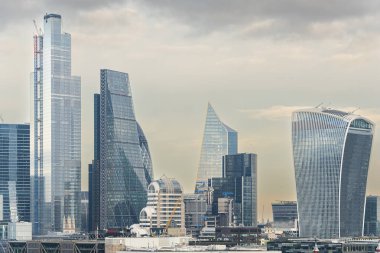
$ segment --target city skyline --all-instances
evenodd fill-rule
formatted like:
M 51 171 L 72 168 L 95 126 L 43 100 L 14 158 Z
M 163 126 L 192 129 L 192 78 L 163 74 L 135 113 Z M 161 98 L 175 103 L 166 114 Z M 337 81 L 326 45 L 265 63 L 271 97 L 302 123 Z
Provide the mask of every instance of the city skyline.
M 334 6 L 345 5 L 322 15 L 325 4 L 299 2 L 270 9 L 271 1 L 267 4 L 239 2 L 235 6 L 247 5 L 248 16 L 245 11 L 239 10 L 227 17 L 222 9 L 228 9 L 225 2 L 219 3 L 220 7 L 210 4 L 199 15 L 199 19 L 191 18 L 195 11 L 199 11 L 201 4 L 190 5 L 188 15 L 169 15 L 183 13 L 184 7 L 179 4 L 169 5 L 164 2 L 160 8 L 154 3 L 117 2 L 107 5 L 76 6 L 72 4 L 59 3 L 20 7 L 24 10 L 15 12 L 12 3 L 6 3 L 0 15 L 5 22 L 2 28 L 0 57 L 7 60 L 0 64 L 4 72 L 1 77 L 0 100 L 4 109 L 0 113 L 7 122 L 30 122 L 28 105 L 18 102 L 29 100 L 29 74 L 32 68 L 32 49 L 29 43 L 34 31 L 32 19 L 40 20 L 44 9 L 59 13 L 65 18 L 65 29 L 72 34 L 73 46 L 73 73 L 82 75 L 83 113 L 83 132 L 82 177 L 86 175 L 87 165 L 92 160 L 92 94 L 97 91 L 99 69 L 105 67 L 131 73 L 137 114 L 149 141 L 156 177 L 164 174 L 179 179 L 186 192 L 191 192 L 195 181 L 199 158 L 206 104 L 209 100 L 215 105 L 221 117 L 239 132 L 239 150 L 257 153 L 259 157 L 259 196 L 259 218 L 264 203 L 265 218 L 270 217 L 270 203 L 275 200 L 295 200 L 295 183 L 291 157 L 290 126 L 290 112 L 297 109 L 311 107 L 323 102 L 347 111 L 352 111 L 356 105 L 366 109 L 356 112 L 380 123 L 380 109 L 375 94 L 379 92 L 377 70 L 379 55 L 376 44 L 379 39 L 375 24 L 379 14 L 374 2 L 361 3 L 334 1 Z M 380 190 L 376 185 L 376 179 L 379 175 L 379 139 L 375 134 L 373 154 L 369 175 L 368 194 L 379 194 Z M 211 10 L 217 23 L 204 15 Z M 301 14 L 303 9 L 305 14 L 316 13 L 307 17 Z M 284 14 L 275 15 L 281 7 Z M 273 184 L 277 185 L 281 192 L 273 188 Z M 88 185 L 83 179 L 83 190 Z M 169 24 L 172 29 L 166 29 Z

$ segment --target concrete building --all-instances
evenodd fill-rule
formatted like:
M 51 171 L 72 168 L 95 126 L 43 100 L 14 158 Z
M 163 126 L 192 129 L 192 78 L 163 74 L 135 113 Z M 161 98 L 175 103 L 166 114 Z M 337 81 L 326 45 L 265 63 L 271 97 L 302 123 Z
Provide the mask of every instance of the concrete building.
M 128 238 L 105 238 L 105 251 L 108 253 L 113 253 L 132 252 L 135 250 L 147 252 L 154 251 L 161 249 L 174 249 L 177 247 L 185 246 L 189 245 L 189 241 L 191 240 L 191 237 L 150 237 L 136 238 L 130 237 Z
M 183 192 L 182 187 L 176 179 L 170 178 L 164 176 L 157 180 L 152 182 L 148 187 L 148 199 L 147 206 L 140 211 L 140 226 L 147 229 L 152 233 L 160 234 L 165 233 L 179 236 L 185 234 L 185 213 L 183 199 Z
M 276 202 L 272 203 L 273 223 L 274 228 L 279 229 L 287 230 L 288 229 L 292 229 L 296 228 L 297 221 L 298 217 L 297 208 L 297 202 L 295 201 L 278 201 L 280 202 Z
M 194 237 L 198 237 L 201 230 L 205 223 L 205 218 L 207 211 L 208 207 L 207 202 L 207 196 L 204 194 L 184 194 L 185 217 L 185 221 L 186 233 Z
M 8 223 L 8 240 L 14 240 L 21 241 L 32 240 L 32 223 L 28 222 L 12 222 Z

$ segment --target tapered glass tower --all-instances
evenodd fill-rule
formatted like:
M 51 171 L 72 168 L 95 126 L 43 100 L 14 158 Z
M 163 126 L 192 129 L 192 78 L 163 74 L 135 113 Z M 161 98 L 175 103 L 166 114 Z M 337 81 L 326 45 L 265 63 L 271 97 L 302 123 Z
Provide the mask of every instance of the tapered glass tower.
M 33 106 L 31 132 L 33 137 L 31 141 L 33 189 L 33 216 L 33 234 L 45 234 L 49 231 L 66 232 L 80 231 L 81 156 L 81 84 L 80 77 L 71 75 L 71 38 L 70 34 L 62 32 L 61 16 L 56 14 L 45 14 L 44 19 L 44 30 L 34 36 L 34 61 L 33 84 Z
M 363 230 L 366 184 L 374 130 L 374 124 L 364 117 L 336 110 L 323 108 L 314 108 L 294 112 L 292 118 L 292 139 L 298 206 L 299 228 L 300 236 L 305 237 L 333 238 L 351 236 L 362 236 Z
M 208 187 L 208 179 L 215 177 L 222 177 L 222 160 L 224 155 L 232 154 L 236 154 L 238 150 L 237 132 L 222 122 L 211 105 L 212 104 L 208 104 L 207 113 L 202 145 L 201 154 L 196 183 L 195 192 L 201 192 Z
M 147 199 L 147 188 L 153 177 L 152 165 L 147 141 L 141 128 L 136 121 L 135 116 L 129 78 L 127 73 L 104 69 L 101 72 L 100 116 L 100 216 L 100 228 L 126 227 L 138 222 L 140 210 L 146 205 Z

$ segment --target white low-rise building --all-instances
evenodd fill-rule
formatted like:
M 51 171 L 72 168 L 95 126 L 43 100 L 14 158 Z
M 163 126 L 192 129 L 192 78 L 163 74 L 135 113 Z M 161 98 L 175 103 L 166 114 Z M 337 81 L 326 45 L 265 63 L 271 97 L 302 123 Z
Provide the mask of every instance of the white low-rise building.
M 174 249 L 177 247 L 184 247 L 188 246 L 191 237 L 143 237 L 139 238 L 133 237 L 127 238 L 105 238 L 105 249 L 107 253 L 126 252 L 137 250 L 139 251 L 144 250 L 148 252 L 161 249 L 161 250 L 166 249 L 170 249 L 168 248 Z
M 182 187 L 176 179 L 170 178 L 164 176 L 157 180 L 152 182 L 148 187 L 148 197 L 147 206 L 140 211 L 140 226 L 150 231 L 155 231 L 158 233 L 166 233 L 170 235 L 180 236 L 185 234 L 184 210 L 183 197 L 183 192 Z
M 8 225 L 8 239 L 11 240 L 25 241 L 32 240 L 32 223 L 28 222 L 9 222 Z

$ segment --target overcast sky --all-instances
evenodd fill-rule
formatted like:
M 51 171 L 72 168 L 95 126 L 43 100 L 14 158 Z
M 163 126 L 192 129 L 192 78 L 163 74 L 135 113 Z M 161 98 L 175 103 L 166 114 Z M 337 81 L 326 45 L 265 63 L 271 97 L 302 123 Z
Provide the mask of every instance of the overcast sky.
M 321 103 L 340 109 L 349 110 L 360 108 L 356 113 L 366 116 L 380 125 L 380 70 L 380 1 L 268 0 L 222 0 L 176 1 L 154 0 L 148 1 L 60 0 L 14 0 L 1 2 L 0 17 L 0 114 L 6 122 L 30 122 L 30 101 L 30 73 L 33 69 L 33 18 L 41 27 L 44 13 L 60 13 L 63 19 L 63 30 L 72 34 L 72 60 L 73 74 L 82 76 L 82 188 L 87 190 L 87 165 L 93 157 L 93 93 L 99 92 L 99 69 L 106 68 L 127 72 L 130 76 L 136 116 L 147 136 L 153 159 L 155 178 L 164 175 L 177 178 L 188 193 L 193 190 L 199 160 L 207 103 L 211 102 L 221 119 L 239 132 L 239 151 L 258 153 L 259 195 L 258 211 L 260 220 L 264 206 L 264 218 L 271 218 L 270 202 L 277 200 L 296 200 L 291 148 L 290 115 L 293 110 L 317 105 Z M 375 136 L 367 194 L 380 194 L 379 148 L 380 136 Z

